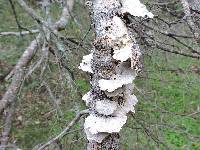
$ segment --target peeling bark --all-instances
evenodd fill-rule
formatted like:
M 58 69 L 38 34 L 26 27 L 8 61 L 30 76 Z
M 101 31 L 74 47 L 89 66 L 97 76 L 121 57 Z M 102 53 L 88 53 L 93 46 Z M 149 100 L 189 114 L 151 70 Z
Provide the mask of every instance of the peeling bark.
M 79 68 L 92 74 L 91 83 L 91 90 L 82 98 L 91 109 L 90 115 L 86 118 L 84 126 L 88 141 L 87 149 L 90 150 L 116 150 L 120 149 L 119 142 L 119 132 L 124 124 L 126 123 L 128 111 L 134 112 L 134 107 L 137 103 L 137 99 L 133 94 L 133 86 L 132 82 L 137 74 L 141 69 L 141 53 L 138 45 L 132 33 L 128 31 L 127 25 L 123 18 L 127 14 L 139 17 L 147 16 L 150 18 L 154 17 L 139 0 L 131 1 L 133 0 L 94 0 L 92 6 L 92 19 L 96 34 L 96 38 L 93 44 L 93 48 L 92 53 L 84 57 L 82 62 Z

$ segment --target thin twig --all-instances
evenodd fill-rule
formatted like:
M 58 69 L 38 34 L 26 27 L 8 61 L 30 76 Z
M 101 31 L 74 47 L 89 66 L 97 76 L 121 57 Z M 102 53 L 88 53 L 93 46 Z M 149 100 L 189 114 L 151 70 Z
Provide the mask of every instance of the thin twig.
M 49 141 L 45 144 L 43 145 L 39 148 L 38 149 L 38 150 L 42 150 L 43 149 L 49 145 L 60 139 L 67 134 L 67 133 L 71 128 L 73 125 L 74 125 L 80 120 L 81 116 L 85 115 L 89 113 L 89 110 L 84 110 L 80 112 L 76 115 L 76 116 L 68 125 L 61 133 Z
M 45 86 L 49 94 L 49 95 L 53 102 L 54 107 L 55 107 L 58 112 L 60 117 L 63 117 L 63 113 L 58 103 L 58 101 L 55 97 L 52 91 L 47 83 L 48 82 L 43 81 L 43 83 Z
M 5 36 L 16 36 L 27 35 L 39 33 L 39 30 L 37 29 L 28 31 L 14 32 L 0 32 L 0 37 Z M 30 31 L 31 31 L 31 32 L 30 33 Z
M 181 1 L 185 15 L 186 20 L 195 38 L 196 41 L 198 41 L 196 42 L 200 44 L 200 30 L 198 29 L 193 21 L 192 16 L 190 12 L 190 6 L 187 0 L 181 0 Z

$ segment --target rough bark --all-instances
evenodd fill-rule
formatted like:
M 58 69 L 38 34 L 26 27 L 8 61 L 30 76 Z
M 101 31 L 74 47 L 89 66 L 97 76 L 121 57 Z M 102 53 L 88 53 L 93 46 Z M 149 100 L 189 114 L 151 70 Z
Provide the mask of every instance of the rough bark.
M 36 38 L 36 39 L 31 42 L 31 43 L 26 49 L 23 54 L 20 58 L 18 62 L 15 66 L 14 68 L 9 74 L 6 78 L 6 80 L 10 79 L 16 72 L 18 69 L 22 69 L 22 68 L 27 66 L 28 64 L 32 59 L 34 55 L 37 51 L 37 50 L 39 47 L 40 46 L 42 37 L 40 33 Z
M 94 112 L 94 113 L 98 113 L 94 107 L 95 107 L 95 101 L 107 100 L 111 100 L 111 98 L 108 98 L 104 92 L 104 91 L 100 90 L 98 81 L 101 79 L 110 79 L 110 75 L 111 77 L 115 72 L 115 63 L 112 58 L 112 54 L 114 41 L 107 36 L 105 36 L 106 30 L 110 30 L 108 25 L 106 24 L 104 25 L 102 24 L 111 21 L 111 18 L 115 16 L 120 5 L 119 2 L 113 0 L 109 1 L 101 1 L 97 0 L 94 2 L 93 11 L 93 21 L 95 26 L 96 34 L 96 39 L 94 43 L 94 47 L 95 49 L 93 53 L 93 56 L 92 69 L 94 73 L 92 80 L 92 92 L 95 99 L 91 102 L 93 106 Z M 88 145 L 87 149 L 89 150 L 106 149 L 115 149 L 115 150 L 119 149 L 119 135 L 117 134 L 109 134 L 107 138 L 106 138 L 100 143 L 97 142 L 93 140 L 88 141 Z
M 14 102 L 16 98 L 16 96 L 19 90 L 24 76 L 24 71 L 23 73 L 22 69 L 18 69 L 15 74 L 9 87 L 8 88 L 8 89 L 4 95 L 1 101 L 0 102 L 0 112 L 2 112 L 4 108 L 5 108 L 10 104 Z
M 200 31 L 196 25 L 195 24 L 193 20 L 190 8 L 190 5 L 193 9 L 194 8 L 198 10 L 200 6 L 199 7 L 200 3 L 200 2 L 198 2 L 194 0 L 190 1 L 186 0 L 181 0 L 181 1 L 185 15 L 186 20 L 193 34 L 195 39 L 197 42 L 198 43 L 200 44 Z
M 107 137 L 100 143 L 99 143 L 95 141 L 89 141 L 87 146 L 87 150 L 116 150 L 120 149 L 119 140 L 119 136 L 120 138 L 119 134 L 115 133 L 116 134 L 111 134 Z
M 2 146 L 6 146 L 8 144 L 9 138 L 9 134 L 12 126 L 12 122 L 14 117 L 15 108 L 16 102 L 15 104 L 16 100 L 15 102 L 11 104 L 11 106 L 6 110 L 8 110 L 7 114 L 5 118 L 5 122 L 2 133 L 1 144 Z M 5 150 L 5 148 L 2 148 L 2 150 Z
M 119 132 L 124 124 L 126 123 L 128 111 L 134 112 L 134 107 L 137 102 L 137 98 L 133 94 L 133 85 L 132 83 L 136 75 L 141 69 L 141 64 L 140 59 L 141 53 L 138 45 L 132 33 L 128 30 L 125 18 L 127 14 L 139 17 L 147 16 L 151 18 L 154 15 L 147 11 L 145 6 L 138 0 L 134 1 L 130 0 L 94 0 L 92 6 L 92 20 L 95 28 L 96 38 L 93 44 L 94 47 L 91 54 L 83 57 L 83 60 L 79 68 L 92 74 L 91 83 L 91 89 L 87 94 L 83 96 L 83 99 L 90 108 L 91 110 L 90 115 L 86 118 L 84 126 L 88 141 L 87 150 L 116 150 L 120 149 L 119 140 L 120 139 Z
M 188 0 L 188 2 L 191 8 L 194 10 L 200 11 L 200 1 L 198 0 Z

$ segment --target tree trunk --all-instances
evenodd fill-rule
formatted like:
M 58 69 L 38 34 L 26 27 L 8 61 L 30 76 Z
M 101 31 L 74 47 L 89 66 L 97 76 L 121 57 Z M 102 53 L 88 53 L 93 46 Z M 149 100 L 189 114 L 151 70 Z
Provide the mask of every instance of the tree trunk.
M 128 30 L 125 18 L 127 14 L 142 17 L 146 16 L 153 17 L 151 13 L 146 10 L 145 6 L 138 1 L 126 0 L 104 0 L 94 0 L 92 6 L 92 19 L 96 34 L 96 38 L 93 44 L 94 46 L 92 53 L 83 57 L 83 60 L 79 68 L 91 74 L 91 89 L 87 94 L 83 96 L 83 99 L 91 109 L 90 115 L 86 118 L 84 126 L 88 141 L 87 150 L 116 150 L 120 149 L 119 142 L 120 137 L 119 132 L 124 124 L 126 123 L 128 111 L 134 112 L 134 107 L 137 102 L 137 98 L 133 94 L 133 85 L 132 83 L 135 78 L 137 73 L 141 70 L 140 58 L 141 54 L 140 50 L 131 32 Z M 141 10 L 138 13 L 137 10 Z

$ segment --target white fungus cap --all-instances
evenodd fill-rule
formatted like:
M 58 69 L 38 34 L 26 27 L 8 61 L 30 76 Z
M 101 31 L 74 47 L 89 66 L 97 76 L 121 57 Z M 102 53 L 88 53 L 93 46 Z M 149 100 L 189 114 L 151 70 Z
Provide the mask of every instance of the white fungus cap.
M 88 129 L 88 130 L 91 134 L 104 133 L 117 133 L 121 130 L 122 126 L 126 123 L 127 117 L 128 116 L 111 117 L 101 117 L 95 116 L 92 114 L 90 115 L 85 119 L 84 128 L 84 129 Z
M 127 62 L 123 62 L 119 64 L 116 68 L 116 73 L 118 73 L 111 78 L 113 79 L 107 80 L 108 79 L 103 79 L 99 80 L 99 86 L 101 90 L 109 92 L 112 92 L 121 87 L 124 85 L 126 85 L 132 83 L 136 76 L 136 73 L 129 67 Z
M 117 104 L 118 106 L 117 102 L 108 100 L 100 100 L 102 101 L 97 101 L 96 103 L 96 107 L 95 107 L 97 112 L 104 115 L 111 115 L 117 108 Z
M 106 139 L 104 138 L 106 137 L 110 134 L 108 133 L 101 133 L 93 134 L 87 129 L 85 129 L 86 137 L 87 135 L 87 140 L 91 141 L 95 141 L 99 143 L 100 143 L 104 140 L 102 139 Z
M 143 4 L 138 0 L 121 0 L 122 4 L 122 13 L 129 13 L 134 16 L 141 17 L 149 16 L 147 17 L 152 18 L 155 16 L 150 12 L 149 12 L 144 4 Z
M 93 73 L 91 66 L 91 62 L 93 58 L 93 53 L 91 53 L 91 54 L 83 56 L 82 64 L 81 62 L 79 68 L 80 69 L 84 70 L 82 71 Z
M 91 91 L 87 92 L 82 98 L 82 100 L 86 102 L 86 104 L 87 106 L 92 99 L 92 96 Z
M 134 107 L 136 105 L 138 101 L 135 95 L 127 95 L 127 98 L 126 96 L 125 101 L 123 105 L 119 105 L 115 112 L 114 111 L 113 116 L 123 116 L 127 114 L 129 112 L 135 112 Z
M 115 50 L 114 53 L 113 58 L 117 60 L 120 60 L 121 62 L 125 61 L 130 58 L 131 58 L 132 54 L 132 51 L 133 43 L 130 43 L 120 49 L 119 50 Z

